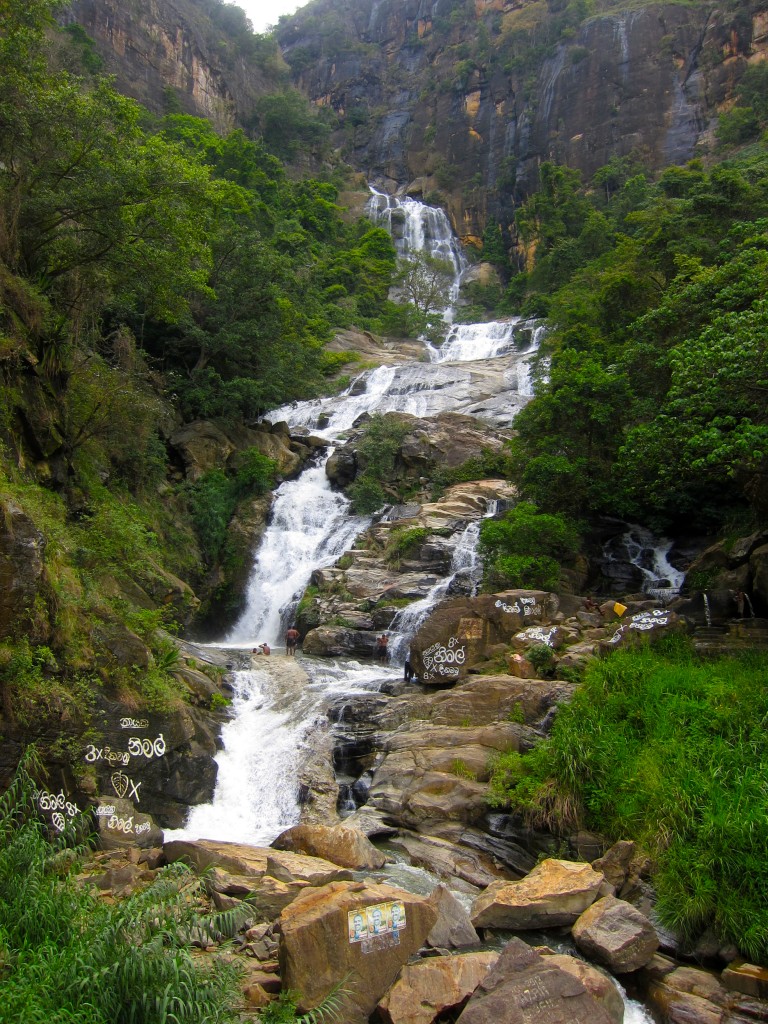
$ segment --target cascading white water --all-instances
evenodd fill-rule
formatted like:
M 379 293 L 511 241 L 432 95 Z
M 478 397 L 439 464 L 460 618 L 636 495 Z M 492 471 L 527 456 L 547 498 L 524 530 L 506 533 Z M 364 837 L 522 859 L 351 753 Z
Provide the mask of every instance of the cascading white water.
M 304 747 L 311 746 L 317 725 L 325 722 L 324 707 L 331 694 L 364 692 L 397 673 L 393 668 L 347 664 L 319 668 L 307 659 L 300 662 L 314 678 L 311 684 L 289 667 L 292 658 L 270 659 L 266 670 L 242 669 L 236 672 L 232 719 L 223 729 L 224 748 L 217 758 L 219 773 L 213 803 L 195 809 L 186 827 L 172 834 L 265 844 L 298 819 L 297 774 Z M 334 563 L 369 521 L 349 514 L 349 503 L 342 493 L 331 491 L 324 465 L 317 463 L 277 489 L 270 522 L 255 556 L 244 612 L 223 646 L 243 649 L 265 640 L 281 651 L 283 630 L 314 569 Z M 285 420 L 293 427 L 307 427 L 331 440 L 350 428 L 362 413 L 398 411 L 424 416 L 468 407 L 473 400 L 471 374 L 453 363 L 426 363 L 379 368 L 359 377 L 342 396 L 284 407 L 270 413 L 271 421 Z M 407 246 L 428 245 L 432 252 L 452 260 L 459 278 L 463 264 L 443 211 L 431 211 L 410 200 L 407 212 Z M 450 575 L 472 565 L 479 523 L 471 523 L 457 539 Z M 488 359 L 485 348 L 474 354 L 468 346 L 460 359 Z M 526 374 L 525 355 L 506 374 Z M 432 606 L 448 586 L 444 580 L 433 596 Z M 516 393 L 516 380 L 509 380 L 510 393 Z
M 678 595 L 686 573 L 674 567 L 667 558 L 675 542 L 670 539 L 656 536 L 648 529 L 636 524 L 630 524 L 629 528 L 621 538 L 621 544 L 625 552 L 626 561 L 635 566 L 643 576 L 642 591 L 659 600 L 672 599 Z
M 390 657 L 393 662 L 402 664 L 407 656 L 409 643 L 430 612 L 445 595 L 457 573 L 463 569 L 476 567 L 478 563 L 477 546 L 480 524 L 477 520 L 469 523 L 459 535 L 453 551 L 451 563 L 448 575 L 433 586 L 425 596 L 397 612 L 390 626 L 390 631 L 393 635 L 390 642 Z
M 277 647 L 281 642 L 287 619 L 307 586 L 314 569 L 333 564 L 367 525 L 369 519 L 349 514 L 349 500 L 340 492 L 331 490 L 323 462 L 308 469 L 296 479 L 282 484 L 277 490 L 270 523 L 259 547 L 248 584 L 245 609 L 226 641 L 227 646 L 252 646 L 263 641 Z
M 437 207 L 431 207 L 409 197 L 389 196 L 370 187 L 372 195 L 368 205 L 368 214 L 371 219 L 386 227 L 393 240 L 398 255 L 405 258 L 417 252 L 425 252 L 431 257 L 451 263 L 454 279 L 451 288 L 451 302 L 456 300 L 462 276 L 467 266 L 466 258 L 444 211 Z

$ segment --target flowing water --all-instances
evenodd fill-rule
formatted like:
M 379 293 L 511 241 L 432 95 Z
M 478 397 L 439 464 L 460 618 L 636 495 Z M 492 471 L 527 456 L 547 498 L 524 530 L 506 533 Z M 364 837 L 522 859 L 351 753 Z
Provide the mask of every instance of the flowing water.
M 297 777 L 301 764 L 327 726 L 325 709 L 338 695 L 365 693 L 400 675 L 398 668 L 282 657 L 283 634 L 315 569 L 333 564 L 371 521 L 351 514 L 346 496 L 330 487 L 321 458 L 294 480 L 283 483 L 276 491 L 271 518 L 255 555 L 242 615 L 221 645 L 240 666 L 234 673 L 233 715 L 223 731 L 216 790 L 212 803 L 194 809 L 185 828 L 172 835 L 266 844 L 299 818 Z M 359 376 L 341 396 L 284 406 L 269 415 L 273 423 L 285 419 L 292 429 L 307 428 L 331 442 L 350 429 L 363 413 L 397 411 L 423 417 L 447 411 L 462 411 L 477 402 L 476 384 L 493 364 L 503 365 L 492 401 L 519 409 L 530 391 L 529 364 L 542 334 L 534 323 L 512 318 L 504 323 L 456 326 L 440 351 L 425 350 L 425 362 L 376 368 Z M 388 221 L 402 253 L 422 248 L 452 262 L 456 294 L 466 263 L 443 212 L 410 200 L 397 201 L 373 196 L 382 216 Z M 391 651 L 401 665 L 410 639 L 432 607 L 444 596 L 453 577 L 461 571 L 470 580 L 478 573 L 476 543 L 480 524 L 472 521 L 454 535 L 451 570 L 423 600 L 403 611 L 393 626 L 398 635 Z M 276 652 L 266 661 L 250 660 L 243 653 L 266 641 Z

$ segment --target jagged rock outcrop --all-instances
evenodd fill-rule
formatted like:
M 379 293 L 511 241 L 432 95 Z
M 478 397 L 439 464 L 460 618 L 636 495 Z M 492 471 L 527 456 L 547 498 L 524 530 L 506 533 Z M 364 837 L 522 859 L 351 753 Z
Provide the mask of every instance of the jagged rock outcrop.
M 475 901 L 472 911 L 472 922 L 475 927 L 505 928 L 515 930 L 570 925 L 596 900 L 604 880 L 602 874 L 593 870 L 590 865 L 576 862 L 548 859 L 537 866 L 519 882 L 495 882 Z
M 17 630 L 29 633 L 31 625 L 30 617 L 38 594 L 43 583 L 44 561 L 46 542 L 43 535 L 23 509 L 12 500 L 3 500 L 0 504 L 0 637 L 7 637 Z
M 376 1008 L 384 1024 L 431 1024 L 448 1011 L 461 1007 L 499 959 L 499 953 L 484 951 L 453 956 L 433 958 L 404 966 L 395 982 Z
M 480 984 L 458 1020 L 462 1024 L 507 1024 L 516 1021 L 523 1021 L 527 1024 L 555 1024 L 567 1020 L 573 1024 L 616 1024 L 616 1018 L 611 1016 L 605 1006 L 595 999 L 577 977 L 560 969 L 552 957 L 542 956 L 528 946 L 518 937 L 507 944 L 495 966 Z
M 644 915 L 629 903 L 609 895 L 598 900 L 585 910 L 574 924 L 572 930 L 574 941 L 583 953 L 608 967 L 615 974 L 632 972 L 646 965 L 657 950 L 659 941 L 652 924 Z

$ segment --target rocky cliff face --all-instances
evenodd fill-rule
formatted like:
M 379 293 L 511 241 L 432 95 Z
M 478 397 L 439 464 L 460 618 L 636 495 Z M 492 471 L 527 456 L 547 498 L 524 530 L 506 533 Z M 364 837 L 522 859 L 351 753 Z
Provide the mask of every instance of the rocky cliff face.
M 751 0 L 729 9 L 709 2 L 620 5 L 585 18 L 586 5 L 560 0 L 316 0 L 280 25 L 278 39 L 295 81 L 315 104 L 332 108 L 341 120 L 335 141 L 351 164 L 391 191 L 404 186 L 444 203 L 464 241 L 478 241 L 489 214 L 509 224 L 515 203 L 537 187 L 537 167 L 543 159 L 569 164 L 588 176 L 614 156 L 633 155 L 651 169 L 688 160 L 711 146 L 717 114 L 727 106 L 744 68 L 768 55 L 768 14 L 764 0 Z M 121 89 L 159 113 L 170 105 L 210 118 L 221 131 L 251 121 L 257 96 L 275 89 L 280 77 L 280 58 L 213 25 L 205 4 L 192 0 L 73 0 L 66 18 L 78 21 L 92 37 Z
M 390 189 L 407 184 L 411 192 L 441 191 L 458 232 L 466 239 L 478 238 L 489 213 L 508 220 L 514 202 L 537 187 L 537 166 L 543 159 L 566 163 L 588 176 L 614 156 L 636 155 L 651 168 L 688 161 L 711 142 L 715 119 L 749 61 L 763 59 L 768 42 L 768 14 L 758 4 L 742 5 L 735 12 L 706 3 L 687 5 L 664 3 L 607 12 L 587 19 L 557 0 L 479 0 L 471 6 L 444 0 L 318 0 L 281 27 L 278 39 L 298 81 L 316 103 L 330 105 L 342 116 L 351 162 Z
M 226 131 L 248 120 L 257 97 L 273 88 L 278 67 L 267 68 L 256 47 L 238 45 L 238 37 L 229 36 L 213 25 L 204 8 L 190 0 L 74 0 L 60 20 L 79 23 L 94 40 L 108 72 L 115 75 L 119 90 L 138 100 L 155 113 L 177 110 L 209 118 L 219 131 Z

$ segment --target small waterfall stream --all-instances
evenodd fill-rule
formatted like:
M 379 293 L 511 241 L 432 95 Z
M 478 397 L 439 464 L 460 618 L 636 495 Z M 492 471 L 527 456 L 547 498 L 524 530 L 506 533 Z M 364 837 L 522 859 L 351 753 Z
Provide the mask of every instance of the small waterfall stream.
M 283 634 L 314 569 L 332 565 L 371 521 L 351 514 L 346 496 L 330 488 L 323 459 L 306 468 L 297 479 L 283 483 L 276 492 L 271 518 L 255 556 L 243 613 L 226 639 L 217 645 L 230 650 L 240 666 L 234 673 L 233 717 L 223 729 L 223 749 L 218 756 L 219 773 L 213 803 L 195 808 L 184 828 L 173 833 L 174 837 L 209 838 L 266 845 L 299 818 L 297 772 L 317 730 L 326 728 L 325 708 L 333 698 L 379 689 L 383 680 L 399 677 L 399 668 L 346 661 L 322 664 L 306 658 L 271 657 L 256 668 L 245 663 L 243 652 L 266 640 L 280 656 Z M 456 326 L 448 346 L 435 353 L 425 350 L 425 362 L 380 367 L 361 374 L 342 395 L 280 407 L 270 414 L 271 422 L 286 421 L 292 429 L 307 428 L 332 443 L 366 413 L 397 411 L 422 417 L 469 408 L 475 400 L 471 363 L 485 367 L 490 360 L 507 360 L 498 404 L 503 404 L 508 390 L 510 406 L 530 392 L 529 363 L 542 333 L 533 322 L 512 318 L 504 323 Z M 396 201 L 374 196 L 377 207 L 388 219 L 401 252 L 423 248 L 450 261 L 455 269 L 455 292 L 466 264 L 444 213 L 412 200 Z M 398 636 L 391 653 L 401 666 L 411 636 L 436 602 L 442 598 L 456 573 L 476 566 L 479 522 L 471 522 L 456 534 L 450 573 L 423 599 L 402 612 L 393 626 Z

